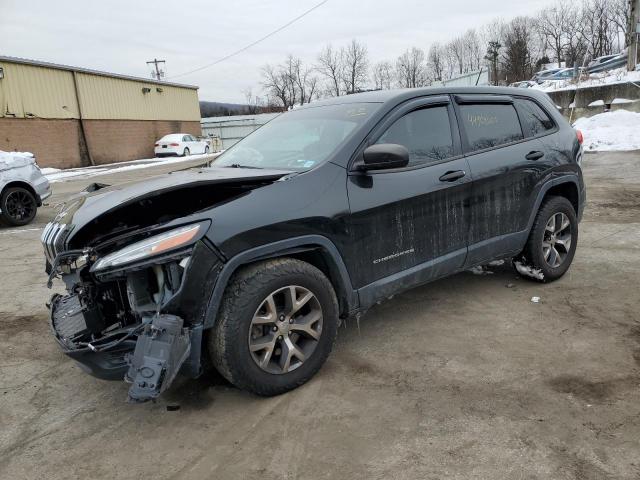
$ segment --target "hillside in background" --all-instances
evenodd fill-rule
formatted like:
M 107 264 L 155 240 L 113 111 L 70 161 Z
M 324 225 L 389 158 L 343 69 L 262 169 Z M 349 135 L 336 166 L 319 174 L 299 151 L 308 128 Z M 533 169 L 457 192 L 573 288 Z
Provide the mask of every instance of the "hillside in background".
M 228 103 L 221 102 L 199 101 L 200 109 L 200 113 L 202 118 L 221 116 L 246 115 L 261 113 L 269 113 L 275 110 L 271 108 L 252 105 Z M 278 108 L 276 111 L 281 111 Z

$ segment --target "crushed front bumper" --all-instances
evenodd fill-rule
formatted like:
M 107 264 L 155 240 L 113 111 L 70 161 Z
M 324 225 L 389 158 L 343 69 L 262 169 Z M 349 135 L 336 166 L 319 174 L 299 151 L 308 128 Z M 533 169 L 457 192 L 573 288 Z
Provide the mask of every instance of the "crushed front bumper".
M 156 398 L 170 386 L 183 365 L 189 366 L 196 360 L 199 366 L 200 345 L 203 331 L 199 328 L 184 328 L 182 318 L 173 315 L 159 314 L 144 317 L 140 323 L 114 332 L 95 342 L 78 342 L 74 340 L 85 332 L 92 320 L 92 312 L 85 307 L 77 295 L 63 296 L 58 295 L 53 297 L 50 312 L 51 326 L 55 336 L 64 353 L 76 361 L 82 370 L 92 375 L 105 380 L 124 380 L 132 384 L 129 391 L 129 402 L 142 402 Z M 196 343 L 192 357 L 192 343 Z
M 132 384 L 129 393 L 129 401 L 140 402 L 156 398 L 169 386 L 179 372 L 194 379 L 202 373 L 201 357 L 204 313 L 221 265 L 219 257 L 206 245 L 198 242 L 189 255 L 182 274 L 175 273 L 179 260 L 168 258 L 140 263 L 131 268 L 110 271 L 95 276 L 74 272 L 63 275 L 69 295 L 53 295 L 50 304 L 50 324 L 54 335 L 63 352 L 78 363 L 83 371 L 104 380 L 124 380 Z M 158 279 L 171 274 L 180 281 L 172 282 L 174 292 L 162 301 L 152 304 L 147 289 L 154 286 Z M 163 267 L 166 273 L 159 273 Z

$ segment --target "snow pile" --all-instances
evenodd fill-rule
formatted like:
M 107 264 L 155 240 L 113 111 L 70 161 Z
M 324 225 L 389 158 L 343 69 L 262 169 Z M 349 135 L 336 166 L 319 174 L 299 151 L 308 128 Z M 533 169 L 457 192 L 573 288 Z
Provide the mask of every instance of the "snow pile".
M 584 149 L 587 151 L 621 151 L 636 150 L 640 149 L 640 113 L 632 112 L 625 110 L 616 110 L 595 115 L 589 118 L 580 118 L 573 124 L 574 128 L 581 130 L 584 137 Z
M 217 157 L 221 152 L 208 155 L 191 155 L 186 157 L 164 158 L 156 158 L 142 159 L 124 163 L 107 164 L 99 166 L 93 167 L 75 168 L 63 170 L 54 168 L 42 168 L 41 171 L 51 183 L 57 182 L 76 177 L 90 177 L 114 173 L 118 173 L 158 166 L 186 162 L 196 160 L 200 158 Z
M 624 67 L 603 72 L 589 74 L 589 78 L 580 80 L 579 87 L 581 88 L 619 83 L 633 82 L 640 84 L 640 71 L 627 71 L 626 67 Z M 577 81 L 572 80 L 548 80 L 531 88 L 542 90 L 547 92 L 554 91 L 576 89 L 578 86 Z
M 517 272 L 524 276 L 526 276 L 542 281 L 544 280 L 544 275 L 541 269 L 535 269 L 531 266 L 525 265 L 522 262 L 516 261 L 514 263 Z
M 29 164 L 34 162 L 34 157 L 32 153 L 28 152 L 7 152 L 0 150 L 0 170 L 5 170 L 25 166 Z

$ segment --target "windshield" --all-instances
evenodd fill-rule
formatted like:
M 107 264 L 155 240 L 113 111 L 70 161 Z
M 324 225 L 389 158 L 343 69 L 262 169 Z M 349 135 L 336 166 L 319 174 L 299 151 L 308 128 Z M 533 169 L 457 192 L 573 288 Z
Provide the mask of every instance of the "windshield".
M 324 162 L 346 139 L 355 129 L 365 121 L 378 104 L 364 103 L 350 103 L 352 104 L 331 105 L 290 111 L 275 118 L 236 144 L 219 157 L 213 164 L 214 167 L 240 167 L 305 171 Z

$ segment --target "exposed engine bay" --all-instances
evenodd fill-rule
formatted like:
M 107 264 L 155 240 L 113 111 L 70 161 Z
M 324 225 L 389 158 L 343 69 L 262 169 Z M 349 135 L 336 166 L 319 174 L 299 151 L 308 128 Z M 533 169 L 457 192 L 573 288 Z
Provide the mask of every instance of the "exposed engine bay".
M 63 276 L 68 288 L 69 295 L 55 295 L 50 302 L 51 323 L 57 339 L 67 354 L 80 361 L 84 369 L 101 378 L 119 380 L 124 378 L 132 384 L 129 394 L 129 401 L 143 401 L 155 398 L 169 386 L 183 365 L 189 358 L 193 331 L 199 342 L 201 330 L 190 328 L 180 316 L 164 313 L 164 307 L 176 296 L 183 284 L 185 269 L 189 263 L 190 255 L 181 258 L 167 259 L 164 263 L 142 266 L 137 269 L 104 276 L 92 275 L 88 266 Z M 195 377 L 200 373 L 199 360 L 188 369 Z

